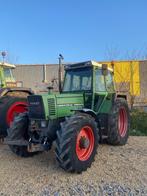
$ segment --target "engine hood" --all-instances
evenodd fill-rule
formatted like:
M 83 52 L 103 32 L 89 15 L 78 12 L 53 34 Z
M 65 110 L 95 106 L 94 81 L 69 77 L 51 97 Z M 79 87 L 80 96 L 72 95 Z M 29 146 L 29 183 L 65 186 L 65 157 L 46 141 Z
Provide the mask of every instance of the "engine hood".
M 65 94 L 67 93 L 63 94 L 56 95 L 57 112 L 58 117 L 70 116 L 70 115 L 74 113 L 74 111 L 72 110 L 80 109 L 84 107 L 84 99 L 83 94 Z
M 83 98 L 83 94 L 73 94 L 75 93 L 71 94 L 66 94 L 67 93 L 63 94 L 59 94 L 55 95 L 56 97 L 56 102 L 59 107 L 70 106 L 80 105 L 78 106 L 83 105 L 83 100 L 84 102 Z
M 80 109 L 84 107 L 84 98 L 83 93 L 77 94 L 71 93 L 73 94 L 61 93 L 63 94 L 58 94 L 42 95 L 43 101 L 44 102 L 46 118 L 51 119 L 53 119 L 68 116 L 72 115 L 75 112 L 72 110 Z

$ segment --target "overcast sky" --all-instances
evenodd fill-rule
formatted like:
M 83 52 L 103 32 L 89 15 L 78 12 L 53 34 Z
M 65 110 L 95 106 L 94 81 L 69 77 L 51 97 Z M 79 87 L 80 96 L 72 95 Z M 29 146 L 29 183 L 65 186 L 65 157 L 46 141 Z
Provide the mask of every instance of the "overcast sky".
M 56 63 L 58 60 L 58 54 L 62 53 L 66 62 L 83 61 L 91 59 L 96 60 L 123 59 L 128 57 L 128 55 L 142 53 L 146 50 L 147 52 L 147 0 L 0 0 L 0 21 L 1 25 L 0 32 L 0 51 L 4 50 L 8 51 L 8 60 L 12 63 L 26 64 L 43 63 Z

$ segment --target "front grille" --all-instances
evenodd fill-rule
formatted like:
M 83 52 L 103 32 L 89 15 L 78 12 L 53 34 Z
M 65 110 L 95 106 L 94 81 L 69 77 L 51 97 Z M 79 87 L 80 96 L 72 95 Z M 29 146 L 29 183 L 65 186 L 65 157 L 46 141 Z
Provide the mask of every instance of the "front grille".
M 56 115 L 55 103 L 55 99 L 53 98 L 49 98 L 48 101 L 49 115 L 52 116 Z
M 28 96 L 29 110 L 29 117 L 33 119 L 45 119 L 45 115 L 44 106 L 42 98 L 42 96 L 38 95 L 30 95 L 32 96 Z

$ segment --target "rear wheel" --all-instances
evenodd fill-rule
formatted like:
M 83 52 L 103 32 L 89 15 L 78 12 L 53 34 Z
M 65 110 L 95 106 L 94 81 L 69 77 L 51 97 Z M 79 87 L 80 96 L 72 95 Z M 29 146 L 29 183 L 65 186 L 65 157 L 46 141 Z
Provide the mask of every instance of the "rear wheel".
M 118 100 L 117 98 L 112 107 L 112 109 L 111 113 L 109 117 L 108 132 L 108 143 L 112 144 L 113 145 L 122 145 L 126 144 L 127 140 L 128 140 L 130 124 L 130 118 L 128 105 L 126 100 L 124 99 L 119 98 Z
M 57 160 L 61 168 L 62 168 L 67 171 L 72 172 L 80 173 L 83 171 L 87 170 L 88 167 L 90 167 L 93 161 L 97 150 L 99 138 L 97 125 L 94 119 L 90 116 L 86 114 L 76 114 L 61 124 L 61 129 L 57 132 L 56 147 L 55 151 Z
M 27 111 L 27 100 L 26 98 L 14 97 L 7 96 L 0 98 L 0 135 L 3 135 L 5 137 L 7 134 L 7 130 L 12 122 L 13 122 L 15 116 L 16 116 L 20 113 L 22 113 L 26 111 Z

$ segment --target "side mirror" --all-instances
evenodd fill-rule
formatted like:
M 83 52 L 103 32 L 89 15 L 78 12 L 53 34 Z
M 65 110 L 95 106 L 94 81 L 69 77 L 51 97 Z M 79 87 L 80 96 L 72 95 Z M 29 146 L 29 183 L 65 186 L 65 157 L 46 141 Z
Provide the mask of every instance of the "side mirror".
M 105 76 L 109 75 L 108 74 L 108 65 L 106 64 L 102 64 L 102 74 Z

